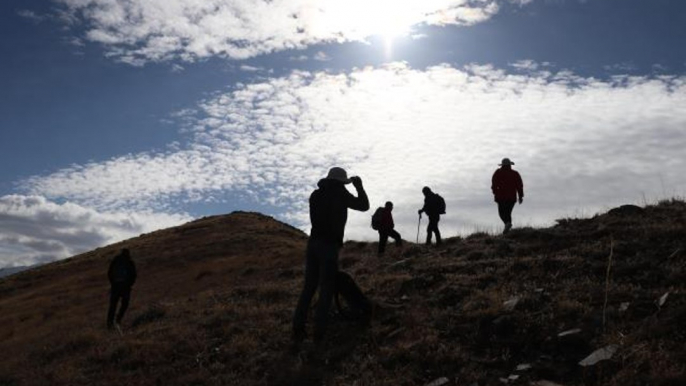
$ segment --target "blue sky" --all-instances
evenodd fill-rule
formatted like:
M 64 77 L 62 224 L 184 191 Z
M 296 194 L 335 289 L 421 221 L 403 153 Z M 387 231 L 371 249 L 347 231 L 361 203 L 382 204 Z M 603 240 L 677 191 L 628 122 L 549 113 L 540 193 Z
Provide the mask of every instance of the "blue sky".
M 307 230 L 307 196 L 330 166 L 340 165 L 363 177 L 374 206 L 394 200 L 397 228 L 406 238 L 413 239 L 422 186 L 430 185 L 448 200 L 448 213 L 441 224 L 447 236 L 479 230 L 498 231 L 500 226 L 489 189 L 490 177 L 501 157 L 512 157 L 525 182 L 526 202 L 515 209 L 515 225 L 545 225 L 560 217 L 590 215 L 618 204 L 652 202 L 663 197 L 684 196 L 686 115 L 686 2 L 670 0 L 509 0 L 343 1 L 285 0 L 263 1 L 219 0 L 208 2 L 184 0 L 60 0 L 33 2 L 6 0 L 0 6 L 0 171 L 0 267 L 50 261 L 197 217 L 239 210 L 259 210 Z M 368 213 L 350 215 L 348 238 L 373 239 Z

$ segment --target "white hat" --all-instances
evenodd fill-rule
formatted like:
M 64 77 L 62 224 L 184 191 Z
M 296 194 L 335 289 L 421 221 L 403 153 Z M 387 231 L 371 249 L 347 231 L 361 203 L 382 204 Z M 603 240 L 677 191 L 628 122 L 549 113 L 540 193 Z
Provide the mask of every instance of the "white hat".
M 515 165 L 514 162 L 510 161 L 510 159 L 508 158 L 503 158 L 499 166 L 504 166 Z
M 347 176 L 347 172 L 342 168 L 338 167 L 334 167 L 329 170 L 327 177 L 325 178 L 327 179 L 336 180 L 346 184 L 350 183 L 351 181 Z

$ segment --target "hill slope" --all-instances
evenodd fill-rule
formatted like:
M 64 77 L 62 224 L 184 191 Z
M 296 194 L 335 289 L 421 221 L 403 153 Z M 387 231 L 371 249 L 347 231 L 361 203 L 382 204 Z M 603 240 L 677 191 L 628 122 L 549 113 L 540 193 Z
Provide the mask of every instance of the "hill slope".
M 341 254 L 341 268 L 351 273 L 369 296 L 385 305 L 367 330 L 335 315 L 325 350 L 289 352 L 290 320 L 301 285 L 305 234 L 259 214 L 238 213 L 204 219 L 178 227 L 152 233 L 0 281 L 0 353 L 7 354 L 0 365 L 0 384 L 103 385 L 346 384 L 425 384 L 445 377 L 449 385 L 555 384 L 568 385 L 686 385 L 686 261 L 686 203 L 675 201 L 645 208 L 624 207 L 590 219 L 560 220 L 557 226 L 546 229 L 516 229 L 506 236 L 473 235 L 464 239 L 451 238 L 439 249 L 409 245 L 398 251 L 391 246 L 386 257 L 376 258 L 375 244 L 348 242 Z M 140 271 L 122 336 L 103 329 L 107 300 L 106 269 L 110 258 L 123 246 L 130 248 Z M 596 349 L 611 346 L 613 358 L 583 368 L 578 363 Z

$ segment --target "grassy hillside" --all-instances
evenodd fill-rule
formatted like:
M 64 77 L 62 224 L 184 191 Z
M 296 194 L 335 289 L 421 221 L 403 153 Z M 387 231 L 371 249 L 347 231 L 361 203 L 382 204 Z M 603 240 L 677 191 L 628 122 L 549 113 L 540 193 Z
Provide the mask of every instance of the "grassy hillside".
M 302 283 L 302 265 L 306 236 L 297 230 L 259 214 L 239 213 L 202 219 L 176 228 L 159 231 L 0 280 L 0 353 L 0 385 L 295 385 L 300 384 L 355 385 L 439 385 L 686 385 L 686 202 L 672 201 L 645 208 L 625 207 L 588 219 L 561 220 L 549 229 L 516 229 L 506 236 L 479 234 L 447 240 L 444 246 L 430 249 L 409 244 L 400 251 L 390 246 L 385 257 L 377 258 L 375 243 L 348 242 L 341 254 L 341 268 L 352 274 L 366 293 L 384 306 L 367 329 L 334 314 L 327 345 L 320 352 L 307 345 L 299 353 L 290 351 L 290 320 Z M 128 314 L 123 323 L 124 335 L 104 329 L 108 286 L 105 274 L 109 261 L 121 247 L 129 247 L 140 271 Z M 612 358 L 584 367 L 578 363 L 597 349 L 609 346 L 615 350 Z

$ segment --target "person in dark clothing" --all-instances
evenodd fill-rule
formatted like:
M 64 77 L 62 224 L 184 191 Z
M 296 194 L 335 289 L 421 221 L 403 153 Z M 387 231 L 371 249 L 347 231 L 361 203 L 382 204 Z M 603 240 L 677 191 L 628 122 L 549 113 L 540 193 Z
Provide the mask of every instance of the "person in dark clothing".
M 115 319 L 114 320 L 115 313 L 119 299 L 121 298 L 121 304 L 116 319 L 116 323 L 120 324 L 123 317 L 128 307 L 131 293 L 131 288 L 135 283 L 137 276 L 136 268 L 132 260 L 128 249 L 122 249 L 120 253 L 114 258 L 110 264 L 108 271 L 108 278 L 111 285 L 110 296 L 110 301 L 107 319 L 107 325 L 110 330 L 113 327 Z
M 504 158 L 498 166 L 502 166 L 494 172 L 492 179 L 492 191 L 494 196 L 494 200 L 498 205 L 499 216 L 504 224 L 504 229 L 503 234 L 507 234 L 512 227 L 512 221 L 511 214 L 516 202 L 522 204 L 524 195 L 523 190 L 523 183 L 520 174 L 510 167 L 515 164 L 508 158 Z
M 425 197 L 423 208 L 418 211 L 420 218 L 422 213 L 426 213 L 429 219 L 429 223 L 427 227 L 426 245 L 430 245 L 432 240 L 432 234 L 436 234 L 436 242 L 439 246 L 442 242 L 440 231 L 438 227 L 438 223 L 440 219 L 441 211 L 441 200 L 437 194 L 431 191 L 430 187 L 425 187 L 421 190 Z
M 335 167 L 329 170 L 328 176 L 318 182 L 318 188 L 311 195 L 309 200 L 310 218 L 312 226 L 306 252 L 305 282 L 293 317 L 293 327 L 294 341 L 299 344 L 306 336 L 305 329 L 307 314 L 312 298 L 319 287 L 319 298 L 315 312 L 314 323 L 314 342 L 320 342 L 325 334 L 329 310 L 336 290 L 336 281 L 338 270 L 338 257 L 339 251 L 343 244 L 344 232 L 349 208 L 363 212 L 369 210 L 369 200 L 359 177 L 348 178 L 345 169 Z M 356 198 L 344 186 L 351 182 L 358 193 Z
M 394 230 L 394 223 L 392 215 L 393 203 L 389 201 L 385 203 L 385 205 L 381 213 L 381 219 L 378 231 L 379 235 L 378 255 L 384 254 L 386 245 L 389 237 L 393 238 L 395 240 L 396 246 L 400 247 L 402 244 L 401 236 L 398 232 Z

